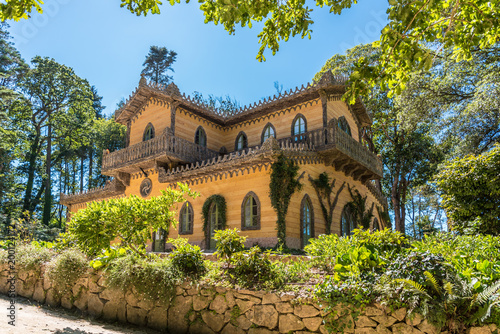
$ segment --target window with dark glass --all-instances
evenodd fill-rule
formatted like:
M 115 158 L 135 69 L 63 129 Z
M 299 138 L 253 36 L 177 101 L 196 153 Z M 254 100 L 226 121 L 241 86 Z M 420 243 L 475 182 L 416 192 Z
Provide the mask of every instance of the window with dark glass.
M 237 137 L 235 146 L 235 150 L 237 151 L 242 150 L 248 147 L 247 137 L 246 134 L 242 133 L 240 133 Z
M 155 130 L 152 124 L 150 122 L 146 127 L 143 136 L 143 141 L 146 141 L 154 138 L 155 134 Z
M 352 136 L 350 127 L 345 117 L 343 116 L 341 116 L 338 120 L 338 127 L 343 131 L 351 136 Z
M 292 127 L 292 136 L 294 136 L 302 134 L 306 132 L 306 122 L 304 117 L 302 116 L 298 116 L 294 121 Z
M 343 210 L 341 216 L 341 235 L 344 236 L 349 236 L 355 228 L 355 224 L 351 209 L 348 205 L 346 205 Z
M 379 231 L 380 229 L 379 223 L 377 218 L 374 218 L 373 222 L 372 223 L 372 229 L 370 230 L 375 231 Z
M 300 218 L 301 220 L 301 238 L 302 248 L 308 244 L 310 239 L 313 237 L 313 215 L 311 203 L 309 197 L 306 195 L 303 200 L 301 206 Z
M 276 138 L 275 131 L 272 125 L 271 124 L 267 124 L 269 125 L 266 125 L 263 131 L 262 136 L 262 143 L 263 143 L 268 139 L 272 137 Z
M 195 144 L 205 147 L 207 146 L 207 139 L 206 134 L 203 128 L 201 126 L 196 130 L 195 137 Z
M 180 226 L 179 230 L 179 234 L 192 234 L 193 232 L 193 219 L 194 217 L 192 205 L 188 202 L 186 202 L 181 209 L 180 214 L 179 222 Z
M 260 204 L 258 199 L 256 195 L 251 191 L 243 200 L 242 209 L 242 230 L 251 229 L 260 229 Z
M 216 245 L 216 242 L 213 238 L 216 230 L 220 230 L 223 228 L 222 221 L 222 217 L 218 206 L 215 202 L 213 203 L 212 203 L 210 207 L 208 216 L 209 216 L 210 231 L 209 240 L 209 249 L 215 249 Z

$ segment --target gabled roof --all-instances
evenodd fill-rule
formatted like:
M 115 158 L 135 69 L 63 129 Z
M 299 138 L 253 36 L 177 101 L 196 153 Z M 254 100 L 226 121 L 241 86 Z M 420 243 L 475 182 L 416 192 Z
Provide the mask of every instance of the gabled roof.
M 137 88 L 128 99 L 123 107 L 115 111 L 115 120 L 119 123 L 124 125 L 141 110 L 150 98 L 160 98 L 172 103 L 177 102 L 179 106 L 211 121 L 222 126 L 231 125 L 238 123 L 245 120 L 257 117 L 301 103 L 312 99 L 321 97 L 322 94 L 331 95 L 341 95 L 345 93 L 345 85 L 347 81 L 347 77 L 341 76 L 335 76 L 330 72 L 326 72 L 318 82 L 304 86 L 269 97 L 247 106 L 242 107 L 230 114 L 199 102 L 191 97 L 181 93 L 176 85 L 172 83 L 166 86 L 149 82 L 142 76 Z M 362 126 L 371 125 L 372 121 L 371 116 L 366 109 L 360 98 L 358 98 L 354 105 L 350 106 L 351 111 L 358 119 Z

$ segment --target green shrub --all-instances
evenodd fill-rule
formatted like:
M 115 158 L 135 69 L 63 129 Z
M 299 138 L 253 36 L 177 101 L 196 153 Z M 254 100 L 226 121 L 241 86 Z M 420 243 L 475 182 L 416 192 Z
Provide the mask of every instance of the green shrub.
M 39 269 L 42 264 L 51 260 L 51 259 L 56 253 L 50 249 L 36 246 L 31 244 L 21 243 L 16 246 L 15 262 L 17 269 L 32 270 Z
M 76 281 L 88 270 L 88 261 L 85 255 L 76 249 L 68 249 L 63 251 L 49 262 L 46 268 L 46 273 L 50 281 L 54 283 L 53 286 L 59 294 L 63 294 L 71 290 Z
M 385 230 L 379 231 L 370 232 L 366 230 L 355 229 L 352 236 L 350 238 L 354 240 L 360 244 L 368 248 L 381 254 L 392 252 L 399 252 L 404 248 L 409 246 L 409 242 L 407 238 L 401 233 L 397 231 L 390 229 L 386 228 Z
M 121 247 L 117 247 L 111 246 L 110 249 L 104 250 L 103 250 L 101 255 L 90 261 L 90 266 L 95 269 L 99 269 L 103 267 L 106 267 L 113 260 L 119 257 L 121 257 L 126 256 L 126 255 L 131 253 L 131 250 L 129 248 Z
M 189 244 L 186 238 L 178 238 L 176 239 L 169 239 L 168 242 L 172 243 L 175 248 L 170 255 L 172 266 L 185 275 L 190 275 L 199 276 L 204 274 L 207 270 L 205 266 L 203 254 L 199 246 Z
M 269 289 L 274 289 L 283 286 L 285 280 L 282 274 L 274 263 L 269 260 L 270 252 L 262 252 L 258 246 L 254 246 L 249 250 L 235 253 L 232 260 L 234 267 L 231 271 L 239 284 L 245 287 L 249 287 Z
M 231 261 L 232 254 L 245 250 L 245 245 L 246 237 L 239 235 L 239 230 L 235 228 L 234 230 L 228 229 L 222 230 L 218 230 L 215 232 L 214 239 L 217 241 L 216 246 L 217 250 L 215 254 L 220 258 L 225 258 L 228 268 Z
M 149 300 L 156 301 L 169 301 L 175 294 L 175 288 L 176 284 L 181 284 L 183 280 L 183 276 L 172 264 L 171 260 L 167 258 L 160 258 L 156 256 L 152 256 L 145 258 L 139 257 L 135 254 L 130 254 L 115 259 L 105 268 L 106 276 L 106 281 L 109 287 L 121 289 L 124 292 L 133 287 L 143 296 Z

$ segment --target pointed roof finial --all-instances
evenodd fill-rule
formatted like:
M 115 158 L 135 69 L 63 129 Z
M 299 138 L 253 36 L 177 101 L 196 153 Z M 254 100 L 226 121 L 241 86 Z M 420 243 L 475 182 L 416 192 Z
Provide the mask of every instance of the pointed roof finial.
M 139 82 L 139 87 L 145 86 L 147 85 L 147 81 L 145 77 L 144 78 L 144 74 L 141 73 L 141 78 Z

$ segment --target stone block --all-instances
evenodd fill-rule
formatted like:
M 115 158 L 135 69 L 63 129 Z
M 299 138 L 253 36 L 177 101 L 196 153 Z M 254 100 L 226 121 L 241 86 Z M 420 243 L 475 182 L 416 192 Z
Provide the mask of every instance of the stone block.
M 118 319 L 119 321 L 123 322 L 127 322 L 126 315 L 126 302 L 122 300 L 121 301 L 115 300 L 110 300 L 105 303 L 103 308 L 102 315 L 103 318 L 108 321 L 114 321 Z
M 177 296 L 173 301 L 171 305 L 168 310 L 168 323 L 169 331 L 175 333 L 187 333 L 189 325 L 187 319 L 186 321 L 186 316 L 192 308 L 192 304 L 193 296 Z
M 375 328 L 377 325 L 377 323 L 368 317 L 366 316 L 360 316 L 355 320 L 356 327 L 363 328 L 367 327 L 371 327 Z
M 232 292 L 230 291 L 228 291 L 225 295 L 226 302 L 229 308 L 233 308 L 236 304 L 234 296 Z
M 236 299 L 236 303 L 238 306 L 240 310 L 240 313 L 243 314 L 246 312 L 255 305 L 255 303 L 251 301 L 247 301 L 239 299 Z
M 88 304 L 88 313 L 92 316 L 97 318 L 101 316 L 103 311 L 104 303 L 102 302 L 97 294 L 91 294 L 89 295 Z
M 139 302 L 138 293 L 133 291 L 129 289 L 125 294 L 125 299 L 128 305 L 134 307 L 138 307 Z
M 163 330 L 167 329 L 167 324 L 168 313 L 166 309 L 162 307 L 155 307 L 155 308 L 148 312 L 148 327 L 150 327 L 159 330 Z
M 61 297 L 61 305 L 62 307 L 67 309 L 70 310 L 73 308 L 72 296 L 70 294 L 66 294 Z
M 280 297 L 282 302 L 287 302 L 295 298 L 296 297 L 292 294 L 284 294 Z
M 260 291 L 256 290 L 258 291 L 243 289 L 237 291 L 241 294 L 243 294 L 250 295 L 260 299 L 267 293 Z
M 406 317 L 406 324 L 414 327 L 418 325 L 422 322 L 423 318 L 424 317 L 420 314 L 416 313 L 412 313 Z
M 245 332 L 243 329 L 236 327 L 230 323 L 228 323 L 224 328 L 221 333 L 222 334 L 245 334 Z
M 323 321 L 324 320 L 320 317 L 315 317 L 313 318 L 306 318 L 302 319 L 303 322 L 305 326 L 309 331 L 316 332 L 319 328 Z
M 364 313 L 367 316 L 371 316 L 369 317 L 376 316 L 380 316 L 384 315 L 384 311 L 382 309 L 372 306 L 367 306 Z
M 276 310 L 273 305 L 256 305 L 248 312 L 247 316 L 249 320 L 258 326 L 265 327 L 269 329 L 274 329 L 278 324 L 278 320 L 279 314 Z
M 220 295 L 216 295 L 216 296 L 210 305 L 210 309 L 215 311 L 219 314 L 223 314 L 228 308 L 228 306 L 224 297 L 225 296 Z
M 397 320 L 397 319 L 391 316 L 385 315 L 380 315 L 378 316 L 371 316 L 371 318 L 384 327 L 387 327 L 385 328 L 392 326 Z
M 274 305 L 279 313 L 285 313 L 283 314 L 289 313 L 293 313 L 294 308 L 293 308 L 292 304 L 291 306 L 288 302 L 281 302 L 283 303 L 278 303 Z
M 320 314 L 320 311 L 313 306 L 311 305 L 295 305 L 294 308 L 294 314 L 299 317 L 301 318 L 314 317 Z
M 370 327 L 367 327 L 363 328 L 355 328 L 354 334 L 377 334 L 375 328 Z
M 97 282 L 100 278 L 101 277 L 97 276 L 93 275 L 95 276 L 90 277 L 88 285 L 90 293 L 99 293 L 103 291 L 104 289 L 104 287 L 98 285 Z
M 130 323 L 140 326 L 145 326 L 147 322 L 147 316 L 148 312 L 138 307 L 134 307 L 129 305 L 127 305 L 127 321 Z
M 32 277 L 24 282 L 20 280 L 16 280 L 16 291 L 17 295 L 24 297 L 29 299 L 33 297 L 35 281 Z
M 248 334 L 267 334 L 280 333 L 277 331 L 272 331 L 266 328 L 250 328 L 248 332 Z
M 208 307 L 210 303 L 211 299 L 209 297 L 197 295 L 195 296 L 193 296 L 193 310 L 195 311 L 199 311 Z
M 148 298 L 140 298 L 136 306 L 147 311 L 149 311 L 154 308 L 155 304 L 154 301 L 153 301 Z
M 46 303 L 51 306 L 54 307 L 56 307 L 60 305 L 61 298 L 60 297 L 55 291 L 54 288 L 51 288 L 46 291 Z
M 291 331 L 299 331 L 305 328 L 304 324 L 300 319 L 300 318 L 292 314 L 286 314 L 284 315 L 280 315 L 279 318 L 279 329 L 280 333 L 288 333 Z
M 242 315 L 238 317 L 233 321 L 231 322 L 234 324 L 239 328 L 244 329 L 242 330 L 247 330 L 252 326 L 252 322 L 244 315 Z
M 403 321 L 405 318 L 407 314 L 407 308 L 400 308 L 392 313 L 391 315 L 399 321 Z
M 395 325 L 391 326 L 392 332 L 394 334 L 406 334 L 413 333 L 414 328 L 413 327 L 401 322 L 402 323 L 393 324 Z
M 345 333 L 354 333 L 355 323 L 353 318 L 351 314 L 349 313 L 348 313 L 338 318 L 337 319 L 336 323 L 339 328 Z
M 268 293 L 270 294 L 265 294 L 262 298 L 262 304 L 274 304 L 281 303 L 281 298 L 276 295 L 272 293 Z
M 211 312 L 212 311 L 203 310 L 201 313 L 202 318 L 206 325 L 212 330 L 219 333 L 225 324 L 224 321 L 224 317 L 223 315 Z
M 99 297 L 106 300 L 111 301 L 109 300 L 114 300 L 118 301 L 123 299 L 125 295 L 125 292 L 124 294 L 123 290 L 116 288 L 106 288 L 99 293 Z
M 43 284 L 41 281 L 37 281 L 36 285 L 35 286 L 33 295 L 33 299 L 38 302 L 43 303 L 45 302 L 46 295 L 44 290 L 43 288 Z
M 467 334 L 491 334 L 492 332 L 489 326 L 485 325 L 487 326 L 475 327 L 470 328 L 467 330 Z
M 376 329 L 377 334 L 391 334 L 392 332 L 386 327 L 385 327 L 380 324 L 379 324 Z
M 235 292 L 234 293 L 234 297 L 241 300 L 244 300 L 253 302 L 253 304 L 259 304 L 261 303 L 261 299 L 258 298 L 251 295 L 247 295 Z
M 207 325 L 200 321 L 196 321 L 190 325 L 189 329 L 189 333 L 192 334 L 215 334 L 215 332 L 207 326 Z
M 87 310 L 88 304 L 89 295 L 90 295 L 87 289 L 83 289 L 82 287 L 82 289 L 76 298 L 73 303 L 75 307 L 82 311 L 82 312 Z

